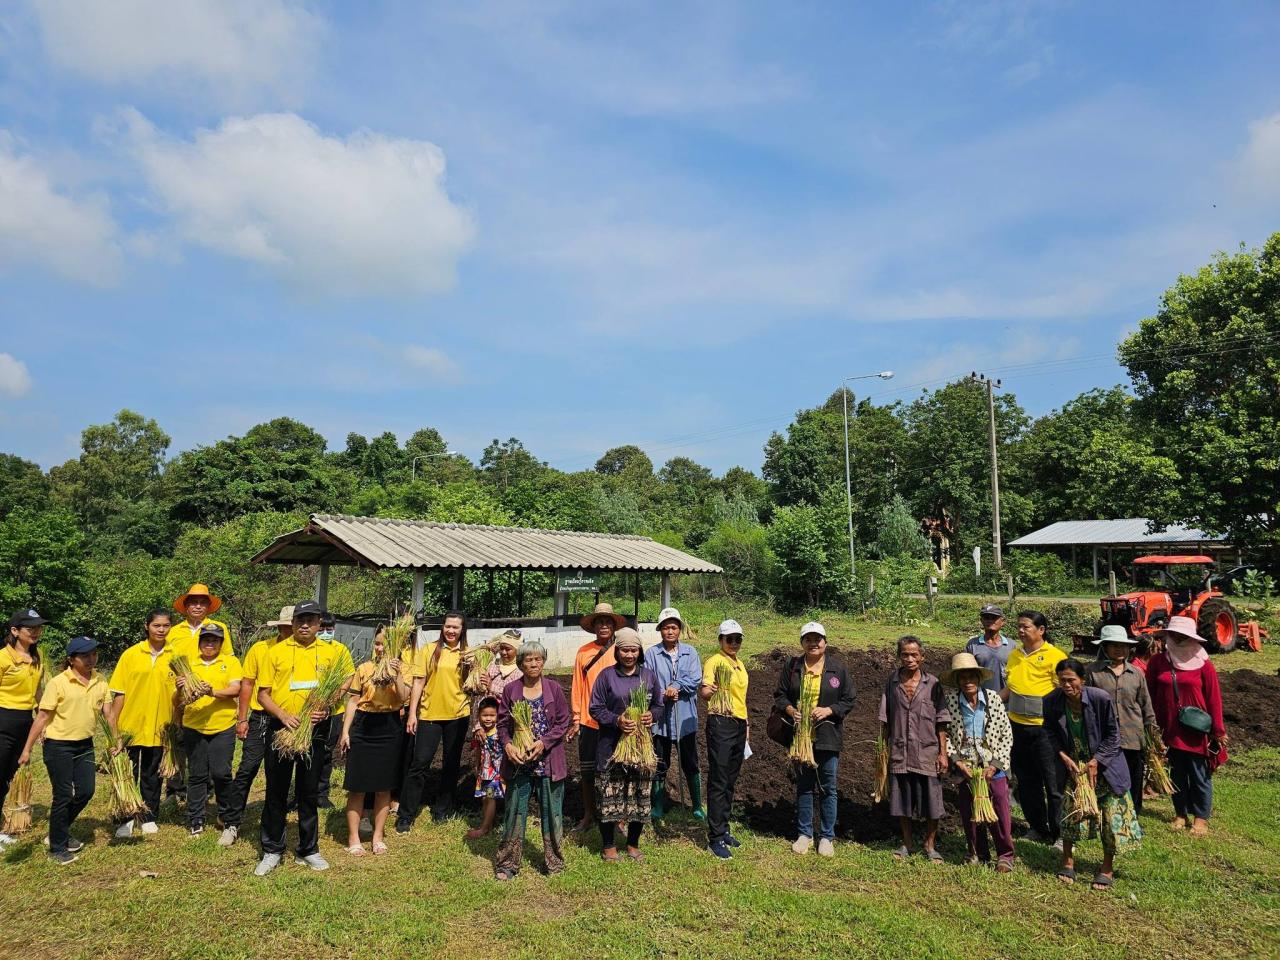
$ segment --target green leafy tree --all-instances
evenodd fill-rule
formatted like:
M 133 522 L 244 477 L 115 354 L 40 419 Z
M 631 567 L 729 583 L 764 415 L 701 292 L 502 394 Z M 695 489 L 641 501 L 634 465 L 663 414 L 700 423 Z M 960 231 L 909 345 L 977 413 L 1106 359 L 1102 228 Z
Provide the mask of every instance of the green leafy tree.
M 36 512 L 26 507 L 17 507 L 0 521 L 0 609 L 11 611 L 20 607 L 35 606 L 45 618 L 52 622 L 54 635 L 68 636 L 70 616 L 84 598 L 86 587 L 86 541 L 74 515 L 66 511 Z
M 0 520 L 16 508 L 25 507 L 37 512 L 44 512 L 50 507 L 50 483 L 38 465 L 15 455 L 0 453 Z
M 156 558 L 141 551 L 108 558 L 90 558 L 87 563 L 83 598 L 69 617 L 74 633 L 88 633 L 103 644 L 102 657 L 113 661 L 130 645 L 144 637 L 145 616 L 153 609 L 169 609 L 174 596 L 166 559 Z
M 806 504 L 777 508 L 767 534 L 767 544 L 776 557 L 775 572 L 776 587 L 775 596 L 781 609 L 789 613 L 822 604 L 822 588 L 828 560 L 824 534 L 817 509 Z
M 876 553 L 882 558 L 923 558 L 929 556 L 930 544 L 921 531 L 920 521 L 914 516 L 906 500 L 901 495 L 895 494 L 891 501 L 882 508 L 878 524 L 878 534 L 875 544 Z
M 485 448 L 480 463 L 481 472 L 486 482 L 500 491 L 534 480 L 546 469 L 546 465 L 534 457 L 519 440 L 513 437 L 504 442 L 495 439 Z
M 640 447 L 633 445 L 624 445 L 607 450 L 596 463 L 594 468 L 597 473 L 605 476 L 622 478 L 629 484 L 637 484 L 651 481 L 653 474 L 653 462 Z
M 711 578 L 714 584 L 720 584 L 729 596 L 748 597 L 763 600 L 768 598 L 777 560 L 769 544 L 768 531 L 756 522 L 725 521 L 720 523 L 712 534 L 702 545 L 699 555 L 724 569 L 724 578 Z

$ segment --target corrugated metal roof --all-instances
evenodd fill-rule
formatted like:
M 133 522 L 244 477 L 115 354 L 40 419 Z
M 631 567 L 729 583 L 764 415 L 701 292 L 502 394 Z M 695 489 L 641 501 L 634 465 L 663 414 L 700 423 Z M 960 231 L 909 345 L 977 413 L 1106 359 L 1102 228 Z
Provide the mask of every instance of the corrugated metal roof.
M 720 567 L 646 537 L 509 527 L 438 523 L 423 521 L 337 515 L 312 515 L 306 528 L 282 536 L 252 558 L 253 562 L 310 564 L 325 563 L 411 569 L 453 569 L 457 568 L 722 573 Z
M 1225 538 L 1180 525 L 1172 525 L 1158 533 L 1148 533 L 1150 521 L 1144 518 L 1107 520 L 1059 521 L 1010 542 L 1011 547 L 1084 545 L 1135 546 L 1176 543 L 1186 544 L 1224 542 Z

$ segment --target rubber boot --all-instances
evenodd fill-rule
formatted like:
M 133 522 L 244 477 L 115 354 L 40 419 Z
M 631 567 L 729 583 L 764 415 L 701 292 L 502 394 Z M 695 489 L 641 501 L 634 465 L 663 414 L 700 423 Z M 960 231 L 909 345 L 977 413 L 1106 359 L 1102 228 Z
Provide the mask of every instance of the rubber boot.
M 699 820 L 705 821 L 706 817 L 706 812 L 702 802 L 702 781 L 701 774 L 700 773 L 689 776 L 688 783 L 693 816 Z
M 665 802 L 666 796 L 666 785 L 664 781 L 654 780 L 651 785 L 651 791 L 652 819 L 655 821 L 661 820 L 664 816 L 666 812 Z

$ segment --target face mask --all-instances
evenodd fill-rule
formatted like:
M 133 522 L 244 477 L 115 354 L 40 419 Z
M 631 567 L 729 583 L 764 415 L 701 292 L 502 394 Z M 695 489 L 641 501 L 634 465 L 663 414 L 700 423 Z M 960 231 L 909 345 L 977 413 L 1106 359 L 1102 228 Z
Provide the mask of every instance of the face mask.
M 329 641 L 333 640 L 335 635 L 334 630 L 321 630 L 317 635 L 319 639 Z

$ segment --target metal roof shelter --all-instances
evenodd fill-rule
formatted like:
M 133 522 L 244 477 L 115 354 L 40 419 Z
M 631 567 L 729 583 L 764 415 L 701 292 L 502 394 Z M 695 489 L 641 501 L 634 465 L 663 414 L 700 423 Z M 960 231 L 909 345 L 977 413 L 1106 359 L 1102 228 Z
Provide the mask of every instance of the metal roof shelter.
M 445 523 L 385 518 L 314 514 L 304 528 L 282 536 L 251 558 L 253 563 L 282 563 L 320 566 L 317 599 L 326 600 L 329 566 L 337 564 L 383 569 L 406 569 L 414 573 L 413 604 L 415 611 L 421 611 L 425 572 L 434 570 L 454 572 L 454 606 L 461 607 L 464 570 L 633 573 L 642 573 L 662 574 L 662 604 L 669 605 L 671 573 L 722 573 L 720 567 L 642 536 Z M 556 616 L 563 616 L 567 609 L 567 594 L 556 592 Z
M 1098 583 L 1098 569 L 1099 549 L 1106 549 L 1108 569 L 1112 567 L 1114 550 L 1179 547 L 1202 551 L 1230 549 L 1224 538 L 1174 523 L 1161 532 L 1149 532 L 1151 522 L 1144 518 L 1121 519 L 1100 520 L 1059 521 L 1010 542 L 1009 547 L 1070 547 L 1072 552 L 1072 565 L 1075 566 L 1076 548 L 1080 546 L 1091 547 L 1093 554 L 1093 580 Z

